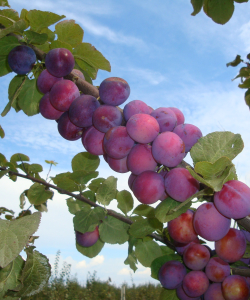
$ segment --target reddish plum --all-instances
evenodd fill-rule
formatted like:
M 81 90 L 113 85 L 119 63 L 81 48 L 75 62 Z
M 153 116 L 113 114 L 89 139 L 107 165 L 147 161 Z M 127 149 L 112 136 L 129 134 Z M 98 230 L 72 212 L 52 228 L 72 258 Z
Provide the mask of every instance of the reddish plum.
M 185 152 L 186 152 L 190 151 L 194 144 L 202 137 L 202 133 L 199 128 L 194 125 L 190 124 L 181 124 L 177 126 L 176 126 L 174 130 L 172 131 L 175 133 L 182 139 L 185 145 Z
M 159 271 L 158 277 L 163 287 L 169 289 L 175 289 L 180 285 L 183 280 L 183 279 L 187 272 L 185 267 L 181 262 L 172 260 L 173 261 L 169 261 L 162 265 L 162 266 Z
M 237 180 L 230 180 L 225 183 L 220 191 L 215 193 L 214 198 L 214 202 L 216 207 L 220 213 L 229 218 L 239 219 L 245 217 L 250 214 L 250 188 L 244 183 Z
M 124 79 L 116 77 L 110 77 L 101 82 L 99 89 L 99 94 L 102 101 L 106 104 L 115 106 L 120 105 L 125 102 L 128 98 L 130 94 L 130 88 L 128 84 Z
M 133 189 L 132 189 L 135 196 L 141 203 L 146 204 L 152 204 L 159 200 L 162 195 L 164 191 L 164 181 L 161 175 L 153 171 L 145 171 L 143 172 L 137 176 L 133 183 Z
M 49 93 L 48 91 L 41 99 L 39 105 L 39 110 L 42 116 L 47 119 L 53 120 L 57 120 L 63 113 L 62 111 L 59 111 L 54 108 L 51 104 L 49 98 Z
M 176 127 L 177 126 L 184 123 L 185 119 L 184 114 L 177 108 L 173 107 L 169 107 L 175 114 L 177 119 L 177 123 Z
M 69 117 L 72 123 L 79 127 L 88 127 L 93 125 L 92 118 L 95 111 L 100 105 L 96 98 L 90 95 L 81 95 L 75 99 L 71 104 L 69 108 Z
M 182 286 L 185 293 L 190 297 L 198 297 L 204 294 L 208 288 L 209 286 L 209 281 L 207 277 L 203 271 L 191 271 L 184 277 Z
M 128 120 L 126 126 L 128 133 L 133 140 L 139 143 L 144 144 L 152 142 L 157 136 L 159 133 L 159 125 L 155 118 L 147 114 L 135 114 Z
M 249 299 L 250 289 L 244 277 L 237 275 L 233 275 L 229 276 L 223 281 L 222 286 L 222 291 L 223 295 L 226 300 L 247 300 Z
M 174 199 L 180 202 L 183 202 L 190 197 L 199 191 L 199 182 L 195 179 L 192 176 L 187 169 L 183 168 L 175 168 L 171 170 L 165 175 L 165 188 L 168 195 Z
M 121 125 L 123 120 L 122 114 L 117 107 L 109 105 L 102 105 L 96 109 L 93 114 L 93 124 L 95 128 L 102 132 L 106 133 L 110 128 Z
M 208 249 L 203 245 L 195 243 L 191 245 L 184 251 L 183 258 L 183 260 L 185 264 L 189 269 L 194 270 L 202 270 L 207 264 L 210 258 L 210 253 Z
M 189 243 L 193 241 L 197 238 L 197 235 L 195 231 L 193 226 L 193 222 L 194 212 L 191 210 L 187 210 L 187 211 L 176 218 L 168 222 L 168 231 L 171 238 L 175 241 L 182 244 Z
M 149 170 L 154 171 L 157 165 L 157 163 L 154 159 L 152 155 L 152 150 L 150 145 L 144 144 L 136 144 L 131 150 L 128 156 L 127 165 L 128 163 L 128 168 L 133 174 L 138 175 L 144 171 L 145 171 Z
M 76 238 L 77 243 L 83 247 L 90 247 L 92 246 L 98 241 L 99 237 L 99 230 L 97 225 L 95 229 L 96 230 L 89 232 L 83 233 L 76 231 L 75 230 Z
M 80 139 L 84 130 L 84 128 L 81 128 L 74 125 L 70 120 L 68 116 L 68 112 L 64 112 L 58 120 L 58 130 L 61 136 L 66 139 L 72 141 L 74 141 Z
M 67 49 L 63 48 L 56 48 L 51 50 L 47 53 L 47 54 L 45 58 L 45 65 L 47 69 L 50 74 L 56 77 L 63 77 L 67 75 L 73 70 L 75 63 L 73 54 Z
M 205 272 L 207 276 L 211 281 L 216 282 L 222 282 L 226 277 L 230 275 L 230 266 L 227 262 L 222 259 L 218 257 L 212 257 L 206 266 Z
M 204 300 L 225 300 L 225 299 L 222 293 L 222 284 L 220 283 L 212 283 L 207 290 L 204 295 Z
M 118 126 L 116 127 L 110 128 L 106 133 L 104 137 L 103 146 L 104 144 L 104 149 L 108 156 L 113 157 L 111 158 L 119 159 L 123 158 L 128 155 L 134 144 L 134 142 L 130 137 L 127 132 L 126 127 L 122 126 Z
M 108 156 L 107 157 L 107 162 L 112 170 L 113 170 L 119 173 L 124 173 L 129 172 L 127 165 L 127 156 L 121 159 L 115 159 Z
M 159 124 L 160 128 L 160 132 L 171 131 L 176 127 L 177 122 L 177 118 L 174 112 L 169 108 L 161 107 L 162 108 L 155 109 L 151 114 L 157 121 Z
M 178 165 L 183 159 L 185 156 L 185 146 L 183 142 L 179 136 L 172 132 L 164 132 L 160 134 L 159 134 L 153 142 L 152 149 L 152 153 L 154 158 L 158 163 L 163 165 L 167 167 L 174 167 Z
M 54 84 L 50 92 L 50 101 L 53 106 L 58 110 L 63 111 L 63 112 L 68 110 L 71 104 L 76 98 L 80 96 L 80 93 L 75 83 L 69 80 L 63 80 Z
M 150 109 L 146 103 L 140 100 L 133 100 L 126 104 L 123 110 L 124 117 L 127 122 L 131 116 L 135 114 L 141 113 L 146 114 L 150 114 Z
M 82 143 L 86 150 L 90 153 L 94 155 L 104 155 L 103 146 L 104 133 L 101 132 L 96 129 L 94 128 L 96 127 L 91 126 L 84 131 L 82 137 Z
M 218 256 L 222 259 L 229 263 L 238 261 L 244 255 L 246 248 L 246 240 L 244 234 L 239 230 L 232 228 L 230 228 L 227 234 L 221 239 L 215 242 L 215 250 Z
M 194 219 L 194 226 L 195 230 L 197 233 L 199 235 L 203 238 L 209 241 L 215 241 L 219 240 L 225 236 L 229 230 L 231 222 L 231 219 L 227 218 L 220 213 L 216 208 L 214 204 L 210 202 L 211 203 L 204 203 L 198 207 L 197 211 L 195 212 Z

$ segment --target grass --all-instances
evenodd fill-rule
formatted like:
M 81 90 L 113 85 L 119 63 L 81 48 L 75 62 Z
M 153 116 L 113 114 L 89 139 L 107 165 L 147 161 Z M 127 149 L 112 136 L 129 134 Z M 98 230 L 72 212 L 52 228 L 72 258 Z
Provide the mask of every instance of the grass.
M 26 300 L 60 300 L 106 300 L 110 299 L 115 300 L 121 300 L 121 288 L 111 284 L 110 279 L 103 281 L 97 278 L 95 270 L 92 274 L 88 273 L 87 279 L 85 285 L 80 284 L 76 276 L 71 278 L 70 273 L 71 265 L 64 262 L 61 271 L 58 267 L 60 258 L 60 251 L 58 251 L 56 257 L 54 267 L 54 272 L 47 284 L 41 292 L 33 296 L 22 298 Z M 154 300 L 158 299 L 161 291 L 161 287 L 159 283 L 157 286 L 151 283 L 135 286 L 134 282 L 131 287 L 125 283 L 125 299 L 128 300 Z

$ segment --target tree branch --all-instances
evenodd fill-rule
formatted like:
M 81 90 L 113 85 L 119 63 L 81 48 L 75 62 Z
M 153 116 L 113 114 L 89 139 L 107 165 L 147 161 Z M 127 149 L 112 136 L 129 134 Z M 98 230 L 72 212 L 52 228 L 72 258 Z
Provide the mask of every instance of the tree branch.
M 93 207 L 99 207 L 103 208 L 103 207 L 95 203 L 83 196 L 79 194 L 75 194 L 73 193 L 58 187 L 55 185 L 48 183 L 45 181 L 41 180 L 29 175 L 25 175 L 18 172 L 9 171 L 8 174 L 10 175 L 14 175 L 19 177 L 24 178 L 43 185 L 47 187 L 47 188 L 51 188 L 58 191 L 59 193 L 67 195 L 84 202 L 88 204 Z M 107 209 L 107 214 L 116 218 L 125 223 L 129 224 L 129 225 L 133 224 L 133 221 L 126 217 L 121 215 L 118 213 L 110 209 Z M 165 244 L 172 249 L 175 250 L 175 248 L 173 244 L 168 240 L 161 236 L 153 233 L 149 235 L 149 236 L 156 240 L 161 242 L 161 243 Z M 0 171 L 3 171 L 7 169 L 4 167 L 0 167 Z

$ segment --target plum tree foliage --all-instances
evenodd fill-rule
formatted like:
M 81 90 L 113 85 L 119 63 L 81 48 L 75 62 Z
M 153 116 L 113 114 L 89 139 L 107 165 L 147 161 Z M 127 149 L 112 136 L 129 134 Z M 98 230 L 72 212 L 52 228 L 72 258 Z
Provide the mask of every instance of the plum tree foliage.
M 1 0 L 0 6 L 8 6 L 0 11 L 0 77 L 13 71 L 17 73 L 10 82 L 8 92 L 9 100 L 0 116 L 4 117 L 12 108 L 17 112 L 22 110 L 28 117 L 40 113 L 46 118 L 58 121 L 58 132 L 66 139 L 72 141 L 81 138 L 87 152 L 81 152 L 73 157 L 71 171 L 51 177 L 53 184 L 40 176 L 43 166 L 29 161 L 29 157 L 20 153 L 13 154 L 9 160 L 0 152 L 0 178 L 7 176 L 15 182 L 19 176 L 33 182 L 30 188 L 20 193 L 20 211 L 16 217 L 11 209 L 0 207 L 0 298 L 15 299 L 36 294 L 43 289 L 50 276 L 51 268 L 47 257 L 35 249 L 35 233 L 39 226 L 43 212 L 47 211 L 47 201 L 52 199 L 55 191 L 65 195 L 69 212 L 74 215 L 73 222 L 76 235 L 76 249 L 88 258 L 96 257 L 106 243 L 121 244 L 128 242 L 128 255 L 124 262 L 135 272 L 138 262 L 151 269 L 151 277 L 158 280 L 163 284 L 161 299 L 187 299 L 183 297 L 199 297 L 205 293 L 221 293 L 221 285 L 225 299 L 230 299 L 231 292 L 227 282 L 241 293 L 237 299 L 248 299 L 249 287 L 242 276 L 250 276 L 249 269 L 239 269 L 248 266 L 240 258 L 250 258 L 250 240 L 248 234 L 250 227 L 249 209 L 250 205 L 250 189 L 238 181 L 235 167 L 232 161 L 243 149 L 243 142 L 240 135 L 225 131 L 211 133 L 204 137 L 197 126 L 184 124 L 184 116 L 178 108 L 159 108 L 154 111 L 143 102 L 136 99 L 125 105 L 124 114 L 118 106 L 127 99 L 130 91 L 128 83 L 123 79 L 114 77 L 104 80 L 100 86 L 100 92 L 92 83 L 100 69 L 110 71 L 110 63 L 93 45 L 83 41 L 83 29 L 73 20 L 62 20 L 66 17 L 45 11 L 23 9 L 20 15 L 10 7 L 7 0 Z M 191 0 L 194 16 L 202 10 L 216 23 L 224 24 L 233 16 L 234 2 L 241 3 L 249 0 Z M 102 155 L 112 169 L 120 173 L 132 171 L 129 181 L 129 186 L 141 204 L 135 207 L 132 194 L 128 190 L 118 191 L 116 177 L 100 178 L 97 170 L 100 162 L 98 155 Z M 247 62 L 236 78 L 243 78 L 240 88 L 248 88 L 245 101 L 250 107 L 250 68 Z M 219 283 L 209 285 L 208 277 L 202 270 L 206 265 L 210 280 L 218 276 L 208 267 L 215 264 L 221 275 Z M 237 208 L 242 219 L 236 221 L 238 229 L 230 229 L 230 217 L 234 218 Z M 202 238 L 215 241 L 215 251 L 205 247 Z M 113 199 L 117 200 L 119 212 L 106 208 Z M 183 159 L 189 150 L 194 166 L 186 163 Z M 193 201 L 206 201 L 197 211 L 192 207 Z M 243 61 L 239 55 L 228 65 L 236 66 Z M 221 201 L 222 211 L 213 202 L 214 194 Z M 23 248 L 27 254 L 26 261 L 19 255 Z M 223 215 L 224 210 L 233 210 L 233 216 Z M 26 203 L 38 211 L 34 213 L 25 207 Z M 230 194 L 231 203 L 226 203 L 226 193 Z M 68 95 L 62 103 L 61 91 Z M 4 131 L 0 125 L 0 137 L 4 138 Z M 158 201 L 162 201 L 154 208 L 149 205 Z M 238 202 L 231 204 L 234 194 Z M 230 250 L 225 249 L 226 242 L 230 244 Z M 56 163 L 52 161 L 45 161 L 51 166 Z M 56 68 L 54 61 L 61 61 Z M 55 31 L 49 28 L 55 24 Z M 162 152 L 164 148 L 169 152 Z

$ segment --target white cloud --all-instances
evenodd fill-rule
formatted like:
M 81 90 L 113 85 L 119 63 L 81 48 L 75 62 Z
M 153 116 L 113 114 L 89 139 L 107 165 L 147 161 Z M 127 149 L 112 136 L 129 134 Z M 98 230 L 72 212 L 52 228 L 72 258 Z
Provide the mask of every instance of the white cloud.
M 117 274 L 122 275 L 130 275 L 131 274 L 131 270 L 127 268 L 123 268 L 117 272 L 119 273 Z
M 149 268 L 144 268 L 144 270 L 140 271 L 138 271 L 138 275 L 139 274 L 150 276 L 151 274 L 151 269 Z
M 103 264 L 104 260 L 104 256 L 102 255 L 98 255 L 92 259 L 89 265 L 92 266 L 100 265 Z
M 87 266 L 86 261 L 84 260 L 82 261 L 81 261 L 76 264 L 76 268 L 79 269 L 88 267 Z

